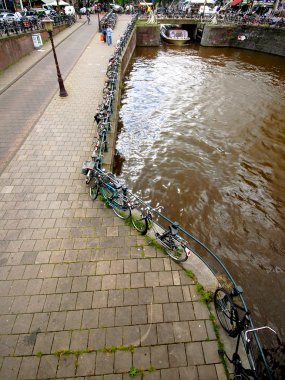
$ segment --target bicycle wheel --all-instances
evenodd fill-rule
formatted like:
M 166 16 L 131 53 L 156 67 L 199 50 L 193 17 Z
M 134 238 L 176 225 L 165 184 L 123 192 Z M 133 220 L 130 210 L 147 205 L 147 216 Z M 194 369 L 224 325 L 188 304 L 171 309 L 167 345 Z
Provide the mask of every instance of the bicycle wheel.
M 96 178 L 92 178 L 90 181 L 90 185 L 89 192 L 91 199 L 94 201 L 97 197 L 99 193 L 99 180 Z
M 238 315 L 237 311 L 229 294 L 222 288 L 218 288 L 215 292 L 214 297 L 214 303 L 217 316 L 222 326 L 226 332 L 230 335 L 234 335 L 237 328 L 238 319 Z
M 184 246 L 179 241 L 179 240 L 172 236 L 167 236 L 163 242 L 165 244 L 165 248 L 166 252 L 174 261 L 179 262 L 184 262 L 186 261 L 188 257 Z
M 148 229 L 148 222 L 146 218 L 142 216 L 140 212 L 136 210 L 133 210 L 131 213 L 131 218 L 132 224 L 136 230 L 142 234 L 143 235 L 145 235 Z
M 103 182 L 101 186 L 101 192 L 103 196 L 106 200 L 108 204 L 110 203 L 112 198 L 114 194 L 114 190 L 110 187 L 109 188 L 105 182 Z
M 126 202 L 123 196 L 119 195 L 117 196 L 116 196 L 110 201 L 110 205 L 112 208 L 115 214 L 120 218 L 125 220 L 129 218 L 131 214 L 131 211 L 129 206 Z

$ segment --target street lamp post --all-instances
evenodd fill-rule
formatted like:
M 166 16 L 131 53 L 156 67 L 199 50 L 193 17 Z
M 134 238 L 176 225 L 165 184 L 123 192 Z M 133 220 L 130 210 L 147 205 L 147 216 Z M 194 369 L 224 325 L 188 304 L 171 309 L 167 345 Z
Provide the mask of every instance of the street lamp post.
M 101 26 L 99 14 L 100 13 L 99 10 L 99 8 L 97 13 L 98 17 L 98 24 L 99 32 L 101 32 Z
M 68 96 L 68 94 L 64 86 L 63 79 L 62 79 L 60 71 L 56 54 L 53 39 L 53 20 L 49 19 L 45 19 L 41 21 L 44 23 L 44 29 L 48 32 L 52 47 L 54 57 L 57 73 L 58 80 L 60 92 L 59 96 L 64 97 Z

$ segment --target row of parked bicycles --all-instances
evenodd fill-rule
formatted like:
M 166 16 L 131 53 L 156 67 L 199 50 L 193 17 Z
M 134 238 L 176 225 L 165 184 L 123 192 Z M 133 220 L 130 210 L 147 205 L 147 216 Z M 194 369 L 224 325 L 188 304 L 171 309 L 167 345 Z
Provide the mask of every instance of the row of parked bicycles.
M 202 248 L 209 255 L 215 255 L 194 237 L 181 228 L 177 222 L 173 222 L 161 213 L 162 206 L 153 207 L 128 189 L 125 183 L 113 174 L 103 169 L 103 162 L 104 154 L 109 151 L 108 140 L 108 134 L 112 130 L 116 103 L 118 97 L 121 61 L 124 49 L 133 31 L 136 16 L 134 16 L 122 38 L 118 41 L 115 52 L 110 59 L 107 69 L 102 101 L 95 113 L 94 120 L 96 127 L 96 135 L 94 139 L 91 159 L 83 163 L 82 172 L 85 176 L 85 180 L 89 187 L 90 196 L 93 202 L 100 196 L 112 210 L 116 216 L 128 222 L 142 235 L 148 235 L 150 244 L 157 243 L 171 259 L 178 263 L 184 262 L 190 257 L 196 256 L 202 257 Z M 224 280 L 220 277 L 219 286 L 213 297 L 217 317 L 225 331 L 232 339 L 236 339 L 234 354 L 229 355 L 223 350 L 219 350 L 220 356 L 227 359 L 232 365 L 231 379 L 270 379 L 281 379 L 276 371 L 277 376 L 273 375 L 269 367 L 268 362 L 274 367 L 272 350 L 263 350 L 258 334 L 265 333 L 271 333 L 270 340 L 278 339 L 274 330 L 268 326 L 255 328 L 251 319 L 249 310 L 243 300 L 241 288 L 233 280 L 229 282 L 230 275 Z M 240 343 L 243 342 L 247 361 L 243 364 Z M 283 372 L 279 364 L 277 369 Z M 278 342 L 278 349 L 283 346 Z
M 255 13 L 248 12 L 243 13 L 237 12 L 214 12 L 210 11 L 209 13 L 205 12 L 205 13 L 198 11 L 191 11 L 191 12 L 179 10 L 164 10 L 155 14 L 158 19 L 168 18 L 173 19 L 191 19 L 201 21 L 203 22 L 212 21 L 214 17 L 218 23 L 225 24 L 235 24 L 242 25 L 246 24 L 255 25 L 265 25 L 270 27 L 283 28 L 285 27 L 285 18 L 281 16 L 267 15 L 259 15 Z M 143 14 L 138 17 L 141 19 L 146 19 L 150 16 L 147 14 Z
M 0 20 L 0 37 L 5 36 L 3 35 L 9 36 L 12 34 L 17 34 L 31 32 L 35 31 L 39 31 L 43 29 L 42 21 L 43 17 L 32 16 L 34 17 L 24 17 L 20 20 Z M 75 16 L 71 15 L 59 15 L 57 14 L 48 16 L 53 19 L 55 26 L 63 25 L 65 24 L 71 26 L 76 21 Z

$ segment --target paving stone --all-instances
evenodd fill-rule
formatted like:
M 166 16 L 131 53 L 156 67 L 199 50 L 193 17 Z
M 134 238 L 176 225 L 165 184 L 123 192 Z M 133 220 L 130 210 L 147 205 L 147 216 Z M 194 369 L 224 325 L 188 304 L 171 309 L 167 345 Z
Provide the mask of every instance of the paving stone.
M 124 260 L 123 264 L 124 266 L 124 273 L 137 273 L 138 264 L 136 259 L 132 259 L 128 260 Z
M 158 272 L 146 272 L 145 275 L 145 286 L 147 287 L 151 287 L 151 286 L 155 287 L 159 286 L 159 281 Z
M 60 332 L 55 332 L 54 335 L 51 352 L 52 350 L 53 354 L 54 352 L 62 350 L 68 350 L 70 346 L 71 334 L 71 332 L 67 331 L 58 331 Z
M 40 360 L 40 358 L 32 356 L 33 357 L 24 357 L 21 364 L 18 376 L 18 379 L 26 379 L 24 380 L 30 379 L 28 380 L 36 379 Z
M 99 327 L 113 327 L 115 323 L 115 308 L 103 308 L 99 310 Z
M 130 274 L 118 274 L 116 277 L 116 289 L 125 289 L 123 288 L 129 289 L 130 287 Z
M 145 287 L 144 273 L 131 273 L 131 288 L 141 288 Z
M 123 328 L 121 327 L 114 327 L 112 328 L 107 328 L 106 331 L 106 346 L 109 347 L 115 346 L 117 347 L 122 345 L 123 343 Z
M 92 307 L 95 308 L 103 308 L 107 307 L 108 295 L 108 291 L 104 290 L 105 291 L 94 291 L 93 298 Z
M 106 330 L 101 328 L 97 328 L 99 329 L 92 329 L 89 331 L 88 348 L 96 350 L 104 348 L 106 343 Z
M 31 323 L 33 318 L 33 314 L 18 314 L 13 327 L 13 333 L 19 334 L 28 333 L 30 328 Z
M 175 342 L 187 342 L 191 341 L 190 329 L 189 326 L 188 322 L 184 321 L 186 322 L 173 322 L 173 328 L 174 338 Z
M 195 316 L 192 302 L 185 302 L 181 303 L 178 303 L 179 317 L 180 320 L 182 321 L 195 320 Z
M 154 301 L 156 303 L 167 303 L 169 302 L 168 289 L 167 287 L 156 287 L 153 289 Z
M 124 326 L 123 329 L 123 345 L 128 346 L 132 345 L 133 346 L 138 346 L 140 342 L 140 327 L 138 326 Z
M 77 277 L 73 278 L 72 286 L 71 291 L 74 292 L 84 292 L 86 290 L 87 282 L 87 277 L 81 276 L 79 277 Z
M 75 373 L 75 364 L 76 360 L 77 360 L 75 355 L 61 355 L 59 359 L 57 373 L 57 378 L 62 377 L 66 378 L 67 377 L 74 377 Z
M 117 276 L 115 275 L 104 275 L 102 281 L 102 290 L 116 289 L 116 282 Z
M 88 342 L 88 337 L 89 333 L 88 330 L 83 330 L 81 331 L 73 331 L 72 333 L 70 345 L 70 349 L 73 350 L 77 351 L 80 350 L 87 348 Z
M 159 272 L 159 285 L 162 286 L 169 286 L 173 285 L 173 279 L 172 272 Z
M 136 347 L 133 354 L 133 367 L 137 368 L 148 369 L 149 369 L 151 365 L 150 362 L 150 348 L 148 347 Z
M 65 329 L 70 330 L 76 329 L 80 329 L 81 325 L 83 311 L 81 310 L 77 310 L 79 311 L 67 311 L 66 314 Z M 58 331 L 62 329 L 62 328 L 58 330 Z
M 4 359 L 2 367 L 0 371 L 0 378 L 4 380 L 4 379 L 11 380 L 16 380 L 18 376 L 18 372 L 21 364 L 22 358 L 13 357 L 15 358 L 13 358 L 9 357 L 4 358 Z
M 208 320 L 206 320 L 205 323 L 208 336 L 210 340 L 216 340 L 216 335 L 214 330 L 212 321 Z
M 166 380 L 170 380 L 179 379 L 179 372 L 178 368 L 168 368 L 166 369 L 161 369 L 161 375 L 162 379 Z
M 78 294 L 76 306 L 76 309 L 90 309 L 91 307 L 93 295 L 93 292 L 82 292 L 78 293 Z
M 99 310 L 93 309 L 91 310 L 84 310 L 83 313 L 82 321 L 81 326 L 83 328 L 91 329 L 92 328 L 97 328 L 98 326 L 99 314 Z
M 193 302 L 194 312 L 197 320 L 198 319 L 209 319 L 209 311 L 206 305 L 201 302 Z
M 78 294 L 76 293 L 64 293 L 66 294 L 62 294 L 62 296 L 60 306 L 60 310 L 74 310 L 75 308 L 76 303 Z
M 180 380 L 199 380 L 198 375 L 197 367 L 195 366 L 189 366 L 185 367 L 180 367 L 179 370 Z M 201 378 L 200 380 L 202 380 Z
M 97 263 L 96 271 L 96 275 L 105 275 L 110 273 L 110 261 L 101 261 Z
M 158 344 L 166 344 L 173 343 L 174 341 L 174 336 L 172 323 L 159 323 L 157 326 L 157 330 Z
M 72 284 L 72 278 L 59 278 L 58 281 L 56 291 L 58 293 L 66 293 L 70 292 Z
M 106 353 L 98 352 L 96 356 L 95 374 L 97 375 L 104 374 L 108 374 L 113 373 L 114 357 L 114 353 Z
M 14 280 L 10 286 L 9 291 L 9 295 L 13 296 L 18 295 L 23 295 L 25 291 L 26 285 L 27 287 L 28 280 Z M 7 294 L 6 292 L 5 296 Z
M 32 315 L 33 317 L 30 327 L 30 332 L 41 332 L 46 331 L 48 324 L 48 322 L 50 317 L 50 313 L 37 313 Z
M 218 380 L 226 380 L 227 378 L 223 364 L 216 364 L 215 366 L 217 374 Z
M 168 354 L 166 345 L 161 345 L 163 346 L 151 346 L 150 351 L 151 349 L 151 364 L 154 368 L 158 369 L 165 368 L 169 368 Z
M 130 325 L 131 323 L 131 307 L 129 306 L 125 306 L 127 307 L 116 307 L 115 318 L 115 326 L 123 326 Z
M 164 321 L 167 322 L 177 321 L 179 320 L 178 305 L 175 303 L 167 303 L 169 304 L 164 304 L 162 305 L 163 309 Z
M 185 366 L 187 365 L 187 361 L 186 356 L 185 347 L 183 343 L 179 343 L 181 344 L 172 344 L 168 345 L 169 360 L 170 366 L 171 367 L 178 367 Z
M 153 292 L 152 288 L 140 288 L 139 291 L 139 304 L 149 304 L 153 302 Z
M 44 306 L 43 311 L 46 312 L 58 311 L 60 308 L 61 301 L 62 295 L 60 294 L 52 294 L 46 296 L 46 300 Z
M 189 321 L 190 328 L 192 339 L 192 341 L 200 341 L 207 340 L 208 337 L 204 322 L 205 321 L 202 320 L 198 321 Z
M 119 351 L 119 350 L 115 352 L 114 365 L 114 372 L 116 373 L 127 372 L 132 366 L 132 353 L 128 351 Z
M 50 354 L 54 335 L 54 333 L 48 332 L 46 333 L 38 333 L 36 338 L 36 342 L 33 351 L 34 354 L 41 353 L 46 354 Z
M 3 334 L 11 333 L 16 319 L 17 317 L 14 315 L 1 315 L 0 318 L 0 333 Z M 4 310 L 6 309 L 1 309 Z
M 34 346 L 37 338 L 37 334 L 35 331 L 34 333 L 26 334 L 21 334 L 19 337 L 15 351 L 15 355 L 18 356 L 28 355 L 32 355 Z
M 124 261 L 122 260 L 118 260 L 114 261 L 111 261 L 110 268 L 110 272 L 108 273 L 113 274 L 119 274 L 124 272 Z
M 146 324 L 147 322 L 147 306 L 145 305 L 139 305 L 137 306 L 132 306 L 132 325 Z
M 25 294 L 28 295 L 39 294 L 42 286 L 43 280 L 41 279 L 30 279 L 28 282 L 27 286 L 25 290 Z
M 143 259 L 138 260 L 138 272 L 149 272 L 151 269 L 150 263 L 150 259 L 145 258 Z
M 46 295 L 32 295 L 30 298 L 29 303 L 26 310 L 29 313 L 42 312 L 43 310 L 46 299 Z
M 78 365 L 76 373 L 77 376 L 86 376 L 88 377 L 94 375 L 95 369 L 96 353 L 94 352 L 90 352 L 92 353 L 85 353 L 80 355 L 78 359 Z
M 44 278 L 51 277 L 54 269 L 54 264 L 41 264 L 40 270 L 39 270 L 38 274 L 38 278 Z
M 88 277 L 87 286 L 87 291 L 96 290 L 100 290 L 102 285 L 102 276 L 90 276 L 92 277 Z
M 67 275 L 68 268 L 68 264 L 64 263 L 57 263 L 59 264 L 55 264 L 52 276 L 55 277 L 63 277 Z
M 18 335 L 4 335 L 0 336 L 0 354 L 2 357 L 6 356 L 13 355 L 18 339 Z
M 148 325 L 142 325 L 140 326 L 141 344 L 142 346 L 146 346 L 153 345 L 157 344 L 157 328 L 156 324 L 152 324 Z
M 109 290 L 108 295 L 108 307 L 121 306 L 123 306 L 124 302 L 123 303 L 125 290 Z
M 202 341 L 202 346 L 204 354 L 205 359 L 205 363 L 208 364 L 218 363 L 220 362 L 220 358 L 218 354 L 217 343 L 216 341 L 204 341 L 203 343 Z
M 204 358 L 201 342 L 194 342 L 190 343 L 185 343 L 187 359 L 188 365 L 200 365 L 205 363 Z
M 197 367 L 199 376 L 199 379 L 216 380 L 217 380 L 217 375 L 216 370 L 214 365 L 202 365 Z
M 63 330 L 64 326 L 67 324 L 66 319 L 67 321 L 68 314 L 64 311 L 60 312 L 51 312 L 49 321 L 48 326 L 48 330 L 51 331 L 59 331 Z

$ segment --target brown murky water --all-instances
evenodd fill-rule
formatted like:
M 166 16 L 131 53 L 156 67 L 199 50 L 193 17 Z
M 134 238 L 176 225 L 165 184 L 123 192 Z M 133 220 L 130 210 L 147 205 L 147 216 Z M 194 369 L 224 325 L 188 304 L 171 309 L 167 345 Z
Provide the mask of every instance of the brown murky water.
M 164 207 L 164 213 L 200 239 L 223 260 L 236 281 L 244 288 L 245 298 L 251 309 L 256 325 L 268 324 L 285 337 L 285 239 L 284 235 L 285 165 L 285 58 L 241 50 L 204 48 L 194 45 L 186 47 L 169 47 L 138 49 L 126 77 L 122 105 L 120 112 L 121 128 L 117 143 L 118 153 L 116 171 L 124 178 L 131 189 L 139 193 L 146 199 L 150 199 L 153 206 L 160 202 Z

